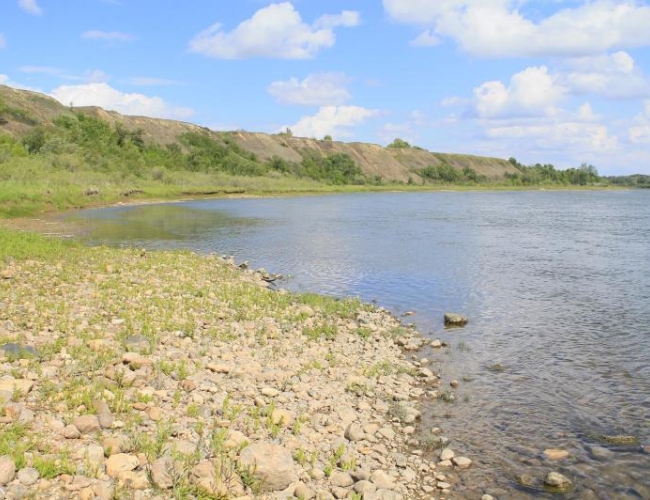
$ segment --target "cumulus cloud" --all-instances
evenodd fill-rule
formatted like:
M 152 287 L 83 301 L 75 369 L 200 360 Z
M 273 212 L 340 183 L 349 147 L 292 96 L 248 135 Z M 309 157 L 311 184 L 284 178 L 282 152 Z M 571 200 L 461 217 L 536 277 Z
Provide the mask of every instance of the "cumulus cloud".
M 456 42 L 462 50 L 478 56 L 495 57 L 585 56 L 628 47 L 640 47 L 650 44 L 650 7 L 631 0 L 625 1 L 608 0 L 586 1 L 575 7 L 562 9 L 545 18 L 534 20 L 528 18 L 518 10 L 527 3 L 516 0 L 442 0 L 434 2 L 425 0 L 383 0 L 384 8 L 391 18 L 398 22 L 431 27 L 433 35 L 450 38 Z
M 346 87 L 350 80 L 345 74 L 339 73 L 316 73 L 308 76 L 300 82 L 295 76 L 286 81 L 275 81 L 270 84 L 268 91 L 277 101 L 283 104 L 316 105 L 320 106 L 325 105 L 340 105 L 352 98 Z
M 42 15 L 42 10 L 37 4 L 36 0 L 19 0 L 18 3 L 19 7 L 26 12 L 33 15 Z
M 116 111 L 128 115 L 136 115 L 165 118 L 182 119 L 192 116 L 194 112 L 191 108 L 181 107 L 171 105 L 159 97 L 152 97 L 137 93 L 125 93 L 113 88 L 105 83 L 87 83 L 89 84 L 60 86 L 52 91 L 50 95 L 65 105 L 73 104 L 75 106 L 99 106 L 106 109 Z
M 478 117 L 490 119 L 529 116 L 550 116 L 558 113 L 558 105 L 567 90 L 557 84 L 557 78 L 550 74 L 546 66 L 530 67 L 512 76 L 507 88 L 501 81 L 493 81 L 485 82 L 474 90 L 474 100 L 473 111 Z
M 340 26 L 356 26 L 359 22 L 358 12 L 344 11 L 339 15 L 325 15 L 316 20 L 312 25 L 306 24 L 290 2 L 282 2 L 269 5 L 257 11 L 251 18 L 244 21 L 230 32 L 224 31 L 221 23 L 214 24 L 198 34 L 190 41 L 189 48 L 193 52 L 219 59 L 241 59 L 260 57 L 286 59 L 311 59 L 322 49 L 332 47 L 335 42 L 334 28 Z
M 123 32 L 117 31 L 109 31 L 93 30 L 89 30 L 81 33 L 81 38 L 89 40 L 97 40 L 109 42 L 124 42 L 131 41 L 136 38 L 131 35 Z
M 636 64 L 633 58 L 626 51 L 619 51 L 610 55 L 609 54 L 571 59 L 564 62 L 564 66 L 560 72 L 560 77 L 564 83 L 574 94 L 594 94 L 608 98 L 619 99 L 650 97 L 650 79 Z
M 295 135 L 305 137 L 322 137 L 326 135 L 330 135 L 336 137 L 348 137 L 350 134 L 349 128 L 361 124 L 367 120 L 379 115 L 380 111 L 357 106 L 322 106 L 315 115 L 303 117 L 295 124 L 289 127 Z

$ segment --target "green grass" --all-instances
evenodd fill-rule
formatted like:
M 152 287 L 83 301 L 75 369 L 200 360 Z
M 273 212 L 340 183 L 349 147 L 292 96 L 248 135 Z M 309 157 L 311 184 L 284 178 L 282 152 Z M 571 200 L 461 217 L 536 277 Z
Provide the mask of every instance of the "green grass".
M 0 227 L 0 259 L 6 260 L 11 259 L 22 260 L 29 259 L 45 259 L 49 260 L 58 258 L 76 249 L 81 248 L 79 244 L 74 242 L 42 236 L 34 233 L 26 232 L 19 232 Z

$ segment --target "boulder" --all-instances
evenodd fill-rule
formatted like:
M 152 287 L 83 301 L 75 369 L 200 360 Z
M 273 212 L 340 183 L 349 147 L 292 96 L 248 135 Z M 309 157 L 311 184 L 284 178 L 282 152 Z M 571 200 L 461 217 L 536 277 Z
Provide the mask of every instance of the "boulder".
M 260 485 L 261 491 L 267 492 L 276 491 L 280 491 L 288 487 L 292 482 L 297 481 L 298 477 L 296 473 L 292 456 L 289 450 L 279 445 L 267 443 L 259 442 L 251 445 L 243 449 L 240 454 L 240 466 L 250 469 L 251 473 L 260 481 Z

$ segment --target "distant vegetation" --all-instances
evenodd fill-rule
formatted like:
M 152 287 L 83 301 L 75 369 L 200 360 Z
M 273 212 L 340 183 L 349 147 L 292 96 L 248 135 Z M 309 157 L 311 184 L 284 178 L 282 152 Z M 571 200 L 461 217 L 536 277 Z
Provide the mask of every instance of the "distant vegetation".
M 634 174 L 635 175 L 619 176 L 615 176 L 605 177 L 606 181 L 612 186 L 616 186 L 636 188 L 643 188 L 650 189 L 650 175 Z
M 363 185 L 373 189 L 384 182 L 380 175 L 366 176 L 350 155 L 340 152 L 322 153 L 317 149 L 300 149 L 301 161 L 292 161 L 276 156 L 264 159 L 242 148 L 229 133 L 214 134 L 206 130 L 181 133 L 173 143 L 164 145 L 147 140 L 143 129 L 128 129 L 118 121 L 115 125 L 79 111 L 62 112 L 53 121 L 43 124 L 26 110 L 10 106 L 0 99 L 0 125 L 13 121 L 24 125 L 24 131 L 16 137 L 0 133 L 0 217 L 31 214 L 48 209 L 61 209 L 113 202 L 128 196 L 169 198 L 201 194 L 310 192 L 327 190 L 358 189 Z M 443 162 L 412 170 L 408 184 L 415 186 L 475 186 L 479 187 L 522 186 L 616 186 L 649 187 L 649 176 L 601 178 L 595 167 L 586 164 L 565 170 L 557 170 L 551 165 L 524 166 L 512 157 L 509 162 L 517 171 L 499 179 L 487 178 L 468 166 L 463 168 Z M 397 137 L 387 148 L 401 150 L 421 150 Z M 287 129 L 279 135 L 289 138 L 293 133 Z M 323 141 L 332 141 L 331 136 L 325 136 Z M 389 186 L 404 185 L 396 182 Z

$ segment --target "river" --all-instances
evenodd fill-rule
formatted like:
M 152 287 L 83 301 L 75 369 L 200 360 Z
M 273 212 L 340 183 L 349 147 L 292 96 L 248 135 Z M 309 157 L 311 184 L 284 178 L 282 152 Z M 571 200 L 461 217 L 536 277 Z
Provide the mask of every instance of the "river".
M 450 347 L 425 353 L 446 384 L 453 378 L 460 382 L 454 402 L 436 401 L 426 407 L 422 428 L 440 427 L 454 449 L 474 459 L 474 466 L 454 489 L 459 495 L 492 488 L 502 498 L 543 498 L 551 495 L 518 483 L 522 473 L 541 478 L 550 470 L 560 471 L 577 484 L 564 498 L 650 499 L 650 237 L 650 190 L 640 191 L 563 191 L 372 193 L 283 198 L 213 200 L 86 210 L 67 216 L 86 224 L 88 242 L 154 248 L 188 248 L 199 252 L 232 255 L 254 267 L 289 276 L 281 287 L 338 296 L 354 296 L 381 305 L 398 315 L 414 312 L 402 320 L 414 323 L 423 334 L 448 342 Z M 469 324 L 461 329 L 445 329 L 441 318 L 447 310 L 469 316 Z M 567 450 L 570 457 L 553 462 L 542 455 L 547 447 Z M 606 436 L 634 436 L 632 443 L 620 443 Z

